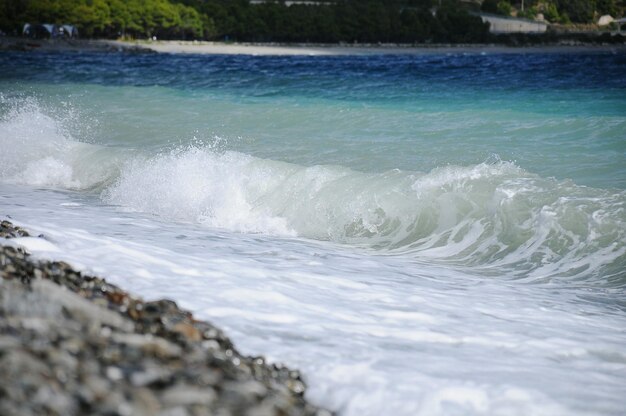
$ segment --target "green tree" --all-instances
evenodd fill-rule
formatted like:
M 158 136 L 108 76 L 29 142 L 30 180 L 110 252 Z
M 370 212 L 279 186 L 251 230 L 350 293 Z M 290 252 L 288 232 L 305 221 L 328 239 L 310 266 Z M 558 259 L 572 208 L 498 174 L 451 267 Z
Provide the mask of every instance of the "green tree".
M 512 8 L 511 4 L 507 1 L 506 0 L 502 0 L 498 2 L 497 7 L 497 13 L 506 16 L 510 16 L 512 12 Z
M 10 34 L 17 34 L 21 33 L 25 22 L 22 17 L 26 11 L 26 3 L 22 1 L 8 0 L 0 0 L 0 29 L 1 29 Z
M 127 13 L 127 24 L 126 29 L 124 34 L 134 37 L 145 36 L 147 35 L 146 28 L 143 15 L 144 15 L 144 10 L 143 5 L 139 2 L 142 0 L 131 0 L 126 3 Z
M 489 31 L 489 27 L 488 23 L 484 23 L 480 17 L 471 15 L 464 10 L 458 7 L 457 3 L 451 1 L 443 4 L 445 5 L 438 10 L 436 17 L 439 24 L 439 35 L 437 40 L 443 42 L 463 43 L 482 42 L 487 39 Z
M 200 14 L 194 8 L 185 6 L 181 4 L 177 4 L 176 6 L 180 19 L 180 24 L 177 32 L 182 36 L 183 39 L 192 38 L 198 38 L 203 36 L 204 25 Z
M 556 6 L 554 3 L 549 3 L 545 5 L 544 4 L 543 10 L 544 18 L 550 22 L 556 23 L 560 20 L 560 16 Z
M 557 6 L 562 16 L 565 16 L 573 22 L 580 23 L 588 23 L 593 20 L 595 8 L 595 0 L 557 0 Z
M 104 33 L 106 28 L 110 27 L 112 23 L 110 16 L 110 9 L 105 0 L 99 0 L 85 1 L 78 5 L 72 7 L 71 3 L 76 3 L 71 0 L 66 0 L 61 2 L 66 8 L 66 13 L 62 14 L 64 20 L 55 22 L 60 23 L 76 22 L 81 34 L 89 37 L 102 34 Z

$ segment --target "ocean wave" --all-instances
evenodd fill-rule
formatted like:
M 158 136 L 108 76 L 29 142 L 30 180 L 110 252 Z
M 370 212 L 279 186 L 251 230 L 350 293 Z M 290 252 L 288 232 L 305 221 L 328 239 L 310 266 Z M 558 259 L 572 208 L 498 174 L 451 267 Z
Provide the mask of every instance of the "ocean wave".
M 7 110 L 0 119 L 0 180 L 11 183 L 53 187 L 76 190 L 90 189 L 103 185 L 114 178 L 123 159 L 128 158 L 128 153 L 92 144 L 82 142 L 73 137 L 70 131 L 76 117 L 70 109 L 61 115 L 55 114 L 55 110 L 48 111 L 35 98 L 9 99 L 0 95 L 0 104 L 7 106 Z
M 191 147 L 147 158 L 136 158 L 125 166 L 116 182 L 102 193 L 104 201 L 137 211 L 153 213 L 168 219 L 197 222 L 234 231 L 288 235 L 347 244 L 391 254 L 409 254 L 417 258 L 457 265 L 480 267 L 482 273 L 498 273 L 504 269 L 518 277 L 533 280 L 555 275 L 572 277 L 593 275 L 622 279 L 626 255 L 626 193 L 577 186 L 572 182 L 540 177 L 527 172 L 510 162 L 493 160 L 467 167 L 449 166 L 422 173 L 394 170 L 382 173 L 364 173 L 337 166 L 303 166 L 259 158 L 237 152 Z
M 513 163 L 495 158 L 472 166 L 443 166 L 426 173 L 395 170 L 379 173 L 360 172 L 345 167 L 324 165 L 304 166 L 266 159 L 204 145 L 188 146 L 155 154 L 83 143 L 73 137 L 63 125 L 63 120 L 47 114 L 35 101 L 29 101 L 11 110 L 0 120 L 0 179 L 5 182 L 80 190 L 96 190 L 104 202 L 126 209 L 160 215 L 164 220 L 196 222 L 233 231 L 293 236 L 343 243 L 388 254 L 408 254 L 417 259 L 475 268 L 483 274 L 499 274 L 504 270 L 520 279 L 539 280 L 553 276 L 581 277 L 600 276 L 610 281 L 623 282 L 626 265 L 626 192 L 591 188 L 530 173 Z

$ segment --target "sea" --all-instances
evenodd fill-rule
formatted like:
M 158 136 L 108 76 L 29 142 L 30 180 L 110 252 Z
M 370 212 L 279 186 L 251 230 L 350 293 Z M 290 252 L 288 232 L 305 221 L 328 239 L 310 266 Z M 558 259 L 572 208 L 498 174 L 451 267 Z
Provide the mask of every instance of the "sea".
M 487 415 L 624 415 L 626 404 L 626 52 L 609 48 L 581 51 L 566 48 L 562 51 L 522 50 L 504 53 L 473 51 L 325 56 L 193 55 L 67 52 L 4 52 L 0 54 L 0 216 L 44 237 L 17 239 L 37 257 L 64 260 L 148 300 L 166 298 L 224 329 L 243 354 L 258 355 L 300 370 L 308 386 L 306 398 L 343 416 Z

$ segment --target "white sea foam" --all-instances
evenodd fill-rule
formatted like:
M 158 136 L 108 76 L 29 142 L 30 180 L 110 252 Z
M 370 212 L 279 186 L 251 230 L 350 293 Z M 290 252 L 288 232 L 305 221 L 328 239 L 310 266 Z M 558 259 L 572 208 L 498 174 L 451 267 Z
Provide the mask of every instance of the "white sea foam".
M 608 264 L 623 262 L 626 251 L 624 210 L 626 195 L 579 187 L 571 183 L 539 178 L 508 162 L 484 163 L 474 166 L 440 168 L 426 174 L 397 171 L 382 173 L 362 173 L 339 167 L 323 166 L 306 167 L 257 158 L 236 152 L 216 152 L 212 149 L 193 147 L 149 158 L 136 159 L 122 170 L 121 177 L 103 193 L 106 202 L 141 212 L 153 213 L 165 218 L 195 222 L 236 231 L 298 236 L 350 244 L 398 253 L 412 253 L 419 258 L 503 270 L 519 270 L 519 278 L 536 279 L 553 276 L 600 275 Z
M 326 242 L 262 235 L 243 235 L 192 223 L 175 223 L 135 212 L 120 212 L 113 207 L 89 203 L 91 199 L 64 193 L 3 185 L 3 192 L 13 203 L 5 208 L 24 221 L 18 223 L 36 233 L 43 233 L 48 244 L 33 244 L 34 239 L 20 239 L 35 255 L 60 259 L 106 276 L 108 280 L 148 298 L 170 297 L 200 318 L 211 320 L 224 328 L 244 353 L 259 354 L 301 369 L 309 386 L 307 398 L 348 416 L 403 415 L 553 415 L 620 414 L 624 407 L 623 374 L 624 315 L 614 310 L 620 295 L 587 285 L 579 288 L 571 284 L 516 284 L 481 277 L 462 266 L 440 267 L 402 255 L 378 256 Z M 596 303 L 588 300 L 594 295 L 602 299 Z M 588 379 L 603 380 L 590 385 Z
M 103 201 L 126 210 L 155 214 L 166 220 L 193 222 L 233 231 L 303 237 L 360 246 L 397 254 L 410 254 L 419 259 L 474 267 L 477 272 L 491 274 L 509 271 L 521 279 L 538 280 L 554 277 L 620 279 L 626 261 L 626 193 L 581 187 L 567 181 L 538 177 L 509 162 L 494 159 L 472 166 L 446 166 L 424 173 L 396 170 L 380 173 L 365 173 L 338 166 L 303 166 L 259 158 L 214 146 L 196 145 L 153 154 L 81 143 L 68 132 L 65 119 L 51 116 L 32 99 L 12 108 L 0 121 L 0 179 L 5 182 L 73 189 L 90 189 L 100 186 Z
M 104 192 L 104 200 L 109 203 L 120 205 L 137 211 L 154 213 L 166 218 L 177 220 L 201 222 L 213 227 L 219 227 L 244 232 L 259 232 L 283 234 L 294 234 L 287 226 L 285 219 L 274 215 L 267 208 L 257 202 L 260 197 L 272 191 L 277 185 L 276 177 L 270 164 L 259 165 L 254 158 L 232 152 L 216 154 L 209 150 L 192 148 L 184 151 L 177 151 L 150 159 L 139 158 L 126 166 L 116 184 Z

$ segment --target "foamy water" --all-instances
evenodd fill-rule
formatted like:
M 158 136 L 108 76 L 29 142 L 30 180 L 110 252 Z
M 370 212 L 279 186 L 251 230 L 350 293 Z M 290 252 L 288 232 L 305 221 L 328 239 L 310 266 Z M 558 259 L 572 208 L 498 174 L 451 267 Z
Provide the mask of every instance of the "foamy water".
M 47 239 L 17 239 L 37 255 L 68 261 L 148 298 L 166 297 L 225 328 L 245 354 L 262 354 L 302 370 L 309 385 L 308 398 L 345 415 L 620 414 L 626 406 L 626 319 L 624 299 L 626 280 L 626 176 L 623 83 L 603 76 L 624 66 L 624 57 L 507 56 L 506 64 L 500 57 L 426 57 L 258 58 L 85 56 L 29 55 L 16 54 L 11 62 L 1 60 L 0 175 L 0 213 Z M 526 78 L 540 67 L 545 81 L 556 84 L 538 100 L 536 86 Z M 497 81 L 502 74 L 517 78 L 517 91 Z M 52 66 L 32 72 L 33 56 Z M 562 73 L 573 77 L 567 90 L 560 83 Z

